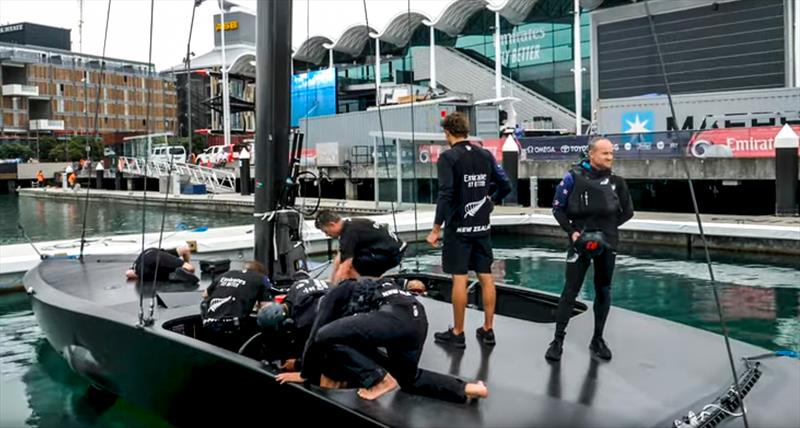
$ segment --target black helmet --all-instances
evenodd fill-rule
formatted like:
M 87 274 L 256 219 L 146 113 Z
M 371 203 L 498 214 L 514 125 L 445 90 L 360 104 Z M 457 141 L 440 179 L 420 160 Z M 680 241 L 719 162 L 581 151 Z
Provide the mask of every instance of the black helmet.
M 278 330 L 283 326 L 288 314 L 284 305 L 274 302 L 270 302 L 258 312 L 257 319 L 257 323 L 260 328 L 264 330 Z

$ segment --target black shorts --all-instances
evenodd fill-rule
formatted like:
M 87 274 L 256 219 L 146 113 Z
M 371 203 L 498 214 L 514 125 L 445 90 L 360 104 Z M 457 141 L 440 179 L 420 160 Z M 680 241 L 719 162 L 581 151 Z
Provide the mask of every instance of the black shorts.
M 478 274 L 491 273 L 491 265 L 493 261 L 493 254 L 490 235 L 478 237 L 466 237 L 453 232 L 446 232 L 442 252 L 442 260 L 443 270 L 445 273 L 457 275 L 466 275 L 470 270 Z
M 399 265 L 403 254 L 403 250 L 393 253 L 367 251 L 359 251 L 353 258 L 352 266 L 361 276 L 379 277 L 389 270 Z

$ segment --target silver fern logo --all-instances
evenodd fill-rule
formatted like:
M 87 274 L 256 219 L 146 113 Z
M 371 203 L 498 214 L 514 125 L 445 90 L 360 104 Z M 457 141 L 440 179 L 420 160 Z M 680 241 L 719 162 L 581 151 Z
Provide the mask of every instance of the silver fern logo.
M 208 311 L 210 312 L 214 312 L 221 306 L 229 301 L 233 299 L 233 295 L 225 298 L 216 298 L 211 300 L 210 302 Z
M 465 213 L 464 218 L 470 217 L 474 217 L 486 202 L 488 199 L 488 197 L 485 197 L 480 200 L 469 203 L 465 205 Z

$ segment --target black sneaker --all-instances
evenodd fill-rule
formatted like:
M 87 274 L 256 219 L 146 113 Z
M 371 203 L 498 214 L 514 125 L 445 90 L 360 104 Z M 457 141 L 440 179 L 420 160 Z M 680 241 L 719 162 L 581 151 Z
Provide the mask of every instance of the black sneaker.
M 595 356 L 601 359 L 606 360 L 611 360 L 612 354 L 605 342 L 602 338 L 593 338 L 590 344 L 589 348 Z
M 454 334 L 452 328 L 449 328 L 447 331 L 434 333 L 435 342 L 446 344 L 450 345 L 457 348 L 466 348 L 465 341 L 463 332 L 459 335 Z
M 476 331 L 476 335 L 478 342 L 484 345 L 489 346 L 495 346 L 496 342 L 494 333 L 493 329 L 485 330 L 482 325 Z
M 548 361 L 560 361 L 562 355 L 563 349 L 563 341 L 556 339 L 551 342 L 546 352 L 545 357 Z

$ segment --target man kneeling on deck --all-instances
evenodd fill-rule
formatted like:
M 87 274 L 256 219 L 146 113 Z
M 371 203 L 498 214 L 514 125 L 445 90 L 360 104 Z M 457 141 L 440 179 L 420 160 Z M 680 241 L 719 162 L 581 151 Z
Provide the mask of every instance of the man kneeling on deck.
M 126 271 L 126 277 L 131 280 L 141 278 L 147 281 L 151 281 L 155 279 L 161 281 L 173 280 L 178 281 L 188 281 L 192 280 L 197 281 L 193 274 L 195 270 L 194 266 L 190 263 L 191 255 L 191 248 L 187 245 L 170 250 L 166 250 L 155 248 L 149 248 L 140 253 L 130 269 Z
M 344 279 L 356 279 L 362 276 L 373 277 L 380 277 L 387 271 L 399 265 L 407 244 L 401 240 L 386 227 L 364 218 L 343 219 L 332 211 L 324 210 L 317 215 L 315 226 L 330 237 L 339 239 L 339 254 L 335 260 L 331 279 L 331 283 L 335 284 Z
M 328 284 L 322 280 L 307 278 L 303 278 L 293 283 L 284 297 L 268 303 L 259 311 L 257 319 L 258 326 L 265 331 L 282 333 L 286 340 L 286 358 L 283 368 L 292 371 L 299 370 L 301 364 L 300 359 L 316 318 L 319 301 L 329 290 Z
M 256 261 L 247 261 L 242 270 L 230 270 L 214 280 L 203 293 L 203 301 L 201 305 L 201 314 L 204 332 L 209 342 L 230 350 L 236 350 L 241 343 L 241 336 L 242 328 L 251 312 L 255 307 L 262 308 L 269 299 L 269 289 L 271 284 L 266 274 L 266 268 L 260 263 Z
M 304 352 L 302 372 L 281 373 L 276 378 L 280 383 L 290 382 L 319 381 L 321 386 L 340 387 L 345 382 L 359 384 L 358 396 L 367 400 L 374 400 L 398 387 L 410 393 L 461 403 L 466 402 L 468 398 L 480 398 L 488 396 L 488 390 L 482 382 L 468 383 L 454 377 L 420 369 L 418 364 L 427 335 L 428 323 L 424 308 L 409 291 L 392 279 L 364 279 L 359 281 L 345 280 L 327 293 L 320 303 L 318 314 Z M 379 354 L 378 347 L 386 349 L 386 356 Z M 412 282 L 408 288 L 419 288 Z

